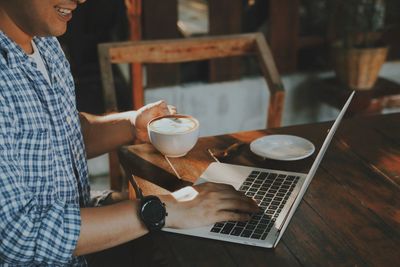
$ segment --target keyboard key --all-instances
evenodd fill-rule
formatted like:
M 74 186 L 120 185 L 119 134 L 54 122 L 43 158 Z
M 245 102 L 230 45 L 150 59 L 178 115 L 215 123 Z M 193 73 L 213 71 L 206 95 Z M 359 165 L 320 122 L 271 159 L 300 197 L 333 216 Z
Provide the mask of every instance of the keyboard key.
M 291 181 L 295 180 L 295 176 L 290 175 L 290 176 L 287 177 L 288 182 L 289 181 Z
M 257 228 L 262 229 L 266 229 L 268 226 L 268 222 L 263 222 L 259 221 L 261 222 L 257 225 L 256 229 L 259 229 Z
M 266 172 L 261 172 L 257 178 L 259 180 L 265 180 L 266 177 L 267 179 L 268 173 Z
M 235 236 L 239 236 L 242 232 L 244 228 L 240 227 L 235 227 L 230 234 L 231 235 Z
M 250 183 L 255 182 L 253 181 L 257 178 L 253 177 L 248 177 L 245 181 Z
M 222 228 L 221 233 L 224 234 L 229 234 L 233 228 L 234 226 L 234 224 L 229 223 L 227 224 Z
M 214 227 L 209 231 L 216 233 L 219 233 L 220 232 L 222 228 Z
M 253 233 L 255 234 L 259 234 L 262 235 L 264 233 L 265 229 L 262 229 L 256 228 Z
M 275 210 L 268 209 L 266 212 L 266 214 L 271 215 L 273 215 L 275 212 Z
M 265 232 L 261 237 L 261 240 L 265 240 L 269 233 L 269 231 Z
M 253 225 L 254 225 L 254 226 L 258 224 L 259 220 L 257 219 L 252 219 L 248 222 L 248 226 Z
M 247 223 L 248 222 L 237 222 L 237 224 L 236 225 L 240 227 L 245 227 Z
M 251 237 L 253 239 L 260 239 L 261 238 L 261 234 L 252 234 Z
M 278 208 L 278 206 L 274 205 L 270 205 L 269 209 L 272 210 L 277 210 Z
M 254 196 L 254 199 L 259 200 L 263 199 L 263 195 L 260 195 L 258 194 Z
M 258 225 L 265 225 L 265 229 L 267 226 L 270 222 L 271 221 L 270 218 L 264 218 L 260 220 L 260 224 Z
M 280 204 L 280 202 L 278 201 L 273 201 L 272 200 L 271 205 L 279 206 Z
M 256 214 L 258 215 L 254 215 L 251 220 L 257 220 L 257 221 L 261 219 L 262 215 L 260 214 Z
M 243 237 L 250 237 L 252 233 L 252 231 L 248 230 L 244 230 L 241 234 L 240 236 Z
M 249 186 L 241 186 L 239 189 L 239 190 L 244 192 L 248 190 L 249 188 Z
M 257 171 L 252 171 L 249 176 L 251 176 L 256 175 L 256 176 L 261 172 Z
M 256 228 L 256 224 L 248 224 L 245 228 L 245 230 L 251 230 L 251 231 L 255 229 Z
M 220 222 L 219 223 L 215 223 L 214 227 L 217 227 L 222 228 L 225 224 Z

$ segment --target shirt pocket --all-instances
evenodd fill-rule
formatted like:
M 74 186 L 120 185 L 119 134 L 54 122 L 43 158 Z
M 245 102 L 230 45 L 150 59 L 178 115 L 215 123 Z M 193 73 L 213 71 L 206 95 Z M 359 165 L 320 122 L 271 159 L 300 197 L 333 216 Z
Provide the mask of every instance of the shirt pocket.
M 20 165 L 22 172 L 21 182 L 31 190 L 39 194 L 48 191 L 51 186 L 50 180 L 52 176 L 53 162 L 53 152 L 51 146 L 51 142 L 49 130 L 45 128 L 38 128 L 34 129 L 30 128 L 25 128 L 20 131 L 16 140 L 17 140 L 18 153 L 20 161 Z

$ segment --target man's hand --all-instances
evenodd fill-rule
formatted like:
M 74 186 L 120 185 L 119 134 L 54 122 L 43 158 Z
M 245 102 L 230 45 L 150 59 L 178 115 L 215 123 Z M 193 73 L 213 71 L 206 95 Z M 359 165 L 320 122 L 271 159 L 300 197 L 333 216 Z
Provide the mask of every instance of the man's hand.
M 136 115 L 132 120 L 134 126 L 136 131 L 136 137 L 139 142 L 149 142 L 148 134 L 147 129 L 147 125 L 149 121 L 156 117 L 172 114 L 176 113 L 176 108 L 172 106 L 167 105 L 165 101 L 159 101 L 152 103 L 148 104 L 137 110 Z
M 246 221 L 250 219 L 250 214 L 260 211 L 255 201 L 247 197 L 242 193 L 237 191 L 230 185 L 214 183 L 205 183 L 196 186 L 184 188 L 170 195 L 160 196 L 163 202 L 165 202 L 168 214 L 166 221 L 166 227 L 177 228 L 190 228 L 204 226 L 223 221 Z

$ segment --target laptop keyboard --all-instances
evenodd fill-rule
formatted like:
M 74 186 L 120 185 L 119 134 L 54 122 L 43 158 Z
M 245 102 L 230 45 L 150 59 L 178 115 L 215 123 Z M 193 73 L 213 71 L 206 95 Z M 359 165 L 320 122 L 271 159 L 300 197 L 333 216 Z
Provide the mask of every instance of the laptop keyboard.
M 269 172 L 252 171 L 238 190 L 244 192 L 246 196 L 251 197 L 257 202 L 262 211 L 258 213 L 253 214 L 250 220 L 246 222 L 241 222 L 229 221 L 216 223 L 211 230 L 210 232 L 261 240 L 265 240 L 279 215 L 293 190 L 299 180 L 299 176 L 286 175 Z

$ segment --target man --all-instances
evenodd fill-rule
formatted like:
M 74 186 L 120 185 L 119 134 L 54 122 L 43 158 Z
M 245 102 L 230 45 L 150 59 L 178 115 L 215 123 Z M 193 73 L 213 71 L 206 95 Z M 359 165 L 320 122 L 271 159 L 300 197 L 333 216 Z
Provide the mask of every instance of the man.
M 108 249 L 145 235 L 149 230 L 148 222 L 139 216 L 140 201 L 126 199 L 112 205 L 94 208 L 89 207 L 89 189 L 86 158 L 94 157 L 136 140 L 147 141 L 146 124 L 152 117 L 168 113 L 167 104 L 162 101 L 148 105 L 139 110 L 100 117 L 76 112 L 74 88 L 68 64 L 55 37 L 63 34 L 75 8 L 86 0 L 0 0 L 0 263 L 5 266 L 58 265 L 85 265 L 84 255 Z M 158 196 L 159 201 L 164 202 L 166 211 L 165 226 L 178 228 L 199 226 L 226 220 L 248 220 L 249 213 L 257 211 L 256 204 L 227 185 L 207 183 L 193 188 L 199 193 L 191 200 L 180 202 L 171 195 Z

